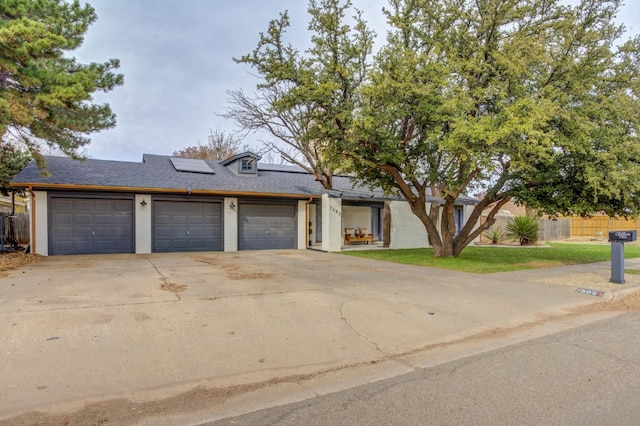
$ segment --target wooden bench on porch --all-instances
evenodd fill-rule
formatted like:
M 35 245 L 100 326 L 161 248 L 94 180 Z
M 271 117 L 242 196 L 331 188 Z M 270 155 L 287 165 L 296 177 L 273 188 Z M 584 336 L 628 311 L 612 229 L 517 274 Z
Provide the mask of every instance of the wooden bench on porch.
M 374 234 L 368 232 L 368 229 L 362 228 L 345 228 L 344 237 L 344 243 L 347 245 L 351 245 L 352 242 L 365 242 L 368 244 L 374 242 Z

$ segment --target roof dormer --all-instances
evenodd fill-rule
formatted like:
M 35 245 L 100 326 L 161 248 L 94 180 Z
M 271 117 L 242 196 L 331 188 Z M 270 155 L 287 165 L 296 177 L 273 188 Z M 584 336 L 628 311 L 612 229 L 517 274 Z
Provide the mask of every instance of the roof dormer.
M 262 157 L 252 152 L 245 152 L 243 153 L 237 154 L 219 163 L 224 166 L 225 166 L 236 175 L 241 176 L 253 177 L 257 176 L 258 168 L 258 162 Z

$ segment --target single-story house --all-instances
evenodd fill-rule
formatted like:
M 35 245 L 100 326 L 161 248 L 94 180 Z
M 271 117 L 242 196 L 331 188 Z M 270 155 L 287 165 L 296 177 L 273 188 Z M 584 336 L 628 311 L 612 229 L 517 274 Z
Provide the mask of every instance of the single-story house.
M 61 157 L 45 157 L 50 176 L 42 176 L 33 161 L 11 181 L 13 187 L 26 189 L 32 198 L 31 251 L 43 255 L 204 251 L 228 251 L 266 249 L 304 249 L 311 246 L 326 251 L 339 251 L 344 248 L 344 228 L 365 229 L 378 241 L 382 241 L 384 202 L 390 202 L 390 248 L 427 247 L 426 230 L 403 199 L 385 196 L 382 192 L 354 186 L 349 176 L 334 176 L 334 190 L 325 190 L 310 174 L 295 166 L 259 163 L 261 157 L 248 151 L 221 161 L 191 159 L 145 154 L 141 163 L 89 159 L 82 161 Z M 476 198 L 460 197 L 456 219 L 462 224 Z

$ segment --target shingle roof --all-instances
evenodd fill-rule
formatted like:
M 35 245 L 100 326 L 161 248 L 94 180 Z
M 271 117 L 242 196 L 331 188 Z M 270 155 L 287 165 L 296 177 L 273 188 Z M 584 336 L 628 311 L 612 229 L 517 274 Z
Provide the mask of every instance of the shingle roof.
M 327 191 L 315 180 L 314 176 L 294 166 L 258 165 L 258 176 L 238 176 L 218 161 L 206 160 L 215 174 L 205 174 L 176 171 L 168 156 L 145 154 L 142 162 L 132 162 L 90 159 L 79 161 L 64 157 L 46 156 L 47 166 L 51 176 L 47 177 L 41 175 L 34 160 L 11 181 L 13 187 L 53 188 L 58 187 L 88 188 L 116 188 L 120 190 L 129 189 L 133 191 L 161 191 L 166 190 L 192 192 L 214 192 L 253 194 L 258 195 L 262 194 L 296 196 L 306 198 L 327 193 L 331 196 L 355 200 L 382 200 L 399 198 L 386 196 L 382 191 L 355 186 L 348 176 L 333 176 L 333 190 Z M 471 203 L 477 199 L 466 197 Z

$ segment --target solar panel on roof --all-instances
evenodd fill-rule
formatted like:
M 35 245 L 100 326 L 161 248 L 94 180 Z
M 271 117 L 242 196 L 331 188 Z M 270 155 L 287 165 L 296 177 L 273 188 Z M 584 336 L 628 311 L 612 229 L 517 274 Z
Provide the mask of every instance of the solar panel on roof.
M 197 173 L 208 174 L 216 174 L 204 160 L 198 159 L 181 158 L 171 157 L 170 159 L 174 167 L 177 171 Z
M 298 166 L 290 165 L 268 164 L 263 164 L 258 164 L 258 169 L 262 171 L 273 171 L 280 172 L 297 173 L 308 174 L 310 173 Z

